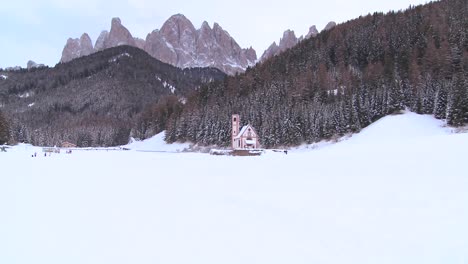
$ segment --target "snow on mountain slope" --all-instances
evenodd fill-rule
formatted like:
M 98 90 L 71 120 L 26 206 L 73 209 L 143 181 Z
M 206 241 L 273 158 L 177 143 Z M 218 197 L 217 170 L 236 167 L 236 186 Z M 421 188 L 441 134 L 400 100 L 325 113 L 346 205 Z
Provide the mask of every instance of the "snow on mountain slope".
M 123 146 L 125 148 L 138 151 L 159 152 L 180 152 L 185 150 L 190 147 L 190 143 L 177 143 L 169 144 L 164 141 L 165 136 L 165 132 L 162 132 L 150 138 L 142 141 L 137 141 L 133 139 L 132 142 L 127 145 Z
M 338 139 L 337 143 L 325 141 L 292 149 L 298 151 L 304 151 L 331 146 L 340 150 L 350 150 L 355 151 L 360 149 L 375 148 L 379 148 L 383 146 L 391 147 L 395 147 L 407 144 L 411 145 L 421 141 L 427 142 L 436 137 L 453 134 L 454 129 L 446 126 L 444 121 L 436 119 L 430 115 L 421 115 L 406 111 L 401 114 L 393 115 L 384 117 L 363 129 L 358 133 Z
M 450 134 L 436 119 L 407 113 L 402 115 L 386 117 L 347 140 L 329 147 L 287 154 L 270 153 L 259 157 L 232 157 L 190 153 L 171 154 L 130 151 L 74 151 L 72 155 L 54 154 L 50 157 L 31 158 L 31 152 L 41 149 L 25 145 L 15 147 L 6 153 L 0 152 L 0 263 L 142 263 L 247 263 L 340 263 L 461 264 L 468 259 L 468 169 L 466 165 L 468 154 L 468 134 Z M 159 135 L 142 143 L 138 148 L 167 149 Z
M 450 134 L 453 129 L 446 127 L 444 122 L 436 119 L 432 116 L 428 115 L 421 115 L 410 112 L 405 112 L 405 113 L 397 115 L 388 116 L 381 119 L 372 124 L 368 127 L 363 129 L 361 132 L 354 135 L 348 140 L 349 143 L 358 144 L 371 144 L 386 143 L 400 141 L 427 140 L 427 137 L 431 137 Z

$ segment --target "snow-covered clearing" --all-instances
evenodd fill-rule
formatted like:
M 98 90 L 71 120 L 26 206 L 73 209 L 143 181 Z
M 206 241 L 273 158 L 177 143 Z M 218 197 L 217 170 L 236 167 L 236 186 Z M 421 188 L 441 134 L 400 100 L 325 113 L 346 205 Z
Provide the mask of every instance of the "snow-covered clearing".
M 466 263 L 468 257 L 468 134 L 452 134 L 432 117 L 408 114 L 387 117 L 345 141 L 311 150 L 301 149 L 284 154 L 271 153 L 258 157 L 232 157 L 190 153 L 167 153 L 128 151 L 74 151 L 72 155 L 62 154 L 32 158 L 31 154 L 39 149 L 24 145 L 15 147 L 0 155 L 0 263 L 237 263 Z M 159 139 L 154 139 L 153 146 L 137 146 L 142 150 L 162 149 Z
M 190 143 L 181 143 L 167 144 L 164 140 L 164 133 L 161 133 L 151 138 L 141 141 L 137 141 L 132 138 L 132 142 L 122 147 L 124 148 L 137 151 L 158 152 L 180 152 L 190 149 Z

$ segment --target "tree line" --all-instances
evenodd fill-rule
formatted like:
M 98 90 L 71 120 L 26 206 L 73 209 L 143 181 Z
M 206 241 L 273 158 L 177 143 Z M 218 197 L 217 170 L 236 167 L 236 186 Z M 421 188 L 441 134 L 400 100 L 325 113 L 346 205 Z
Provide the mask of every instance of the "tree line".
M 0 80 L 0 106 L 8 126 L 0 117 L 0 141 L 6 138 L 18 142 L 28 142 L 38 145 L 55 145 L 65 140 L 76 143 L 80 146 L 107 146 L 125 144 L 130 136 L 144 139 L 165 130 L 167 142 L 189 141 L 205 145 L 229 146 L 231 131 L 230 117 L 234 113 L 239 113 L 244 124 L 249 123 L 255 127 L 264 147 L 289 146 L 329 139 L 358 131 L 386 115 L 397 113 L 406 108 L 421 114 L 431 114 L 453 126 L 461 126 L 468 123 L 468 6 L 465 0 L 443 0 L 397 12 L 370 14 L 341 24 L 310 39 L 304 40 L 294 47 L 235 76 L 227 77 L 217 69 L 179 69 L 156 60 L 137 48 L 125 46 L 110 49 L 50 68 L 0 72 L 9 78 Z M 9 136 L 2 136 L 1 131 L 9 131 Z
M 52 68 L 26 69 L 0 72 L 5 78 L 0 78 L 0 107 L 9 121 L 10 140 L 14 142 L 26 142 L 41 146 L 50 146 L 59 145 L 64 141 L 72 142 L 81 147 L 122 145 L 128 143 L 129 136 L 144 138 L 161 131 L 154 121 L 144 125 L 145 118 L 154 106 L 176 98 L 183 99 L 204 83 L 224 79 L 225 74 L 214 68 L 198 68 L 180 69 L 156 60 L 140 49 L 128 46 L 120 46 L 109 49 L 65 63 L 61 63 Z
M 197 93 L 191 96 L 182 111 L 174 113 L 167 121 L 166 141 L 189 141 L 210 145 L 229 146 L 231 131 L 230 115 L 238 112 L 246 125 L 247 121 L 256 128 L 264 147 L 290 146 L 314 142 L 356 132 L 382 117 L 396 113 L 406 108 L 421 114 L 431 114 L 440 119 L 446 119 L 450 126 L 461 126 L 468 123 L 468 8 L 466 0 L 443 0 L 397 12 L 370 14 L 342 24 L 313 38 L 303 41 L 293 48 L 258 65 L 242 74 L 202 86 Z
M 3 114 L 1 110 L 0 111 L 0 145 L 1 145 L 8 142 L 10 138 L 10 133 L 8 124 L 6 118 Z

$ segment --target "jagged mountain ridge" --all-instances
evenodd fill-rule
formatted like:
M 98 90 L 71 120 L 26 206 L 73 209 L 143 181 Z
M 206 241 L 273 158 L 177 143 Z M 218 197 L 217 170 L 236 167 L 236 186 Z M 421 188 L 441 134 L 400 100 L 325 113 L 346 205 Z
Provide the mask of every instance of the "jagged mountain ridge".
M 3 112 L 9 116 L 12 121 L 13 138 L 18 142 L 26 141 L 38 145 L 58 145 L 64 140 L 84 146 L 107 146 L 127 143 L 130 130 L 136 130 L 133 124 L 146 109 L 170 96 L 172 104 L 187 97 L 201 85 L 216 80 L 223 80 L 226 75 L 216 68 L 199 68 L 181 69 L 155 59 L 140 49 L 129 46 L 118 46 L 64 63 L 58 64 L 53 68 L 38 68 L 0 73 L 8 77 L 0 80 L 0 105 Z M 140 135 L 151 132 L 146 130 Z
M 289 30 L 284 31 L 283 36 L 280 40 L 278 45 L 275 41 L 270 45 L 268 49 L 264 51 L 263 55 L 260 57 L 259 61 L 262 62 L 274 56 L 279 54 L 284 51 L 293 47 L 303 40 L 313 37 L 317 36 L 319 33 L 315 25 L 314 25 L 309 28 L 309 31 L 304 38 L 304 36 L 297 38 L 293 30 Z M 332 21 L 327 24 L 323 31 L 328 30 L 336 26 L 336 23 Z
M 244 71 L 248 66 L 252 66 L 256 63 L 257 57 L 254 48 L 242 49 L 232 37 L 217 23 L 214 24 L 212 29 L 205 20 L 200 29 L 196 29 L 191 22 L 191 21 L 181 14 L 177 14 L 169 18 L 160 29 L 154 30 L 146 36 L 146 40 L 135 38 L 132 35 L 122 24 L 119 18 L 112 18 L 110 31 L 103 30 L 91 50 L 89 49 L 91 41 L 86 33 L 79 39 L 69 39 L 62 52 L 61 62 L 66 62 L 79 57 L 91 54 L 90 53 L 121 45 L 129 45 L 142 49 L 155 58 L 164 62 L 181 68 L 198 67 L 214 67 L 219 69 L 228 74 L 233 74 Z

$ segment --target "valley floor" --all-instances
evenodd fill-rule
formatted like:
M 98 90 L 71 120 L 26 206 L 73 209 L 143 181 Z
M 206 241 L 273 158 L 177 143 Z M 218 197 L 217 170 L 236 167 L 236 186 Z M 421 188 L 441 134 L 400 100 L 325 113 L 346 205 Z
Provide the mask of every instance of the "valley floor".
M 142 143 L 129 151 L 84 150 L 33 158 L 31 154 L 40 149 L 24 145 L 15 147 L 0 155 L 0 263 L 218 263 L 465 263 L 468 259 L 468 147 L 468 134 L 453 134 L 438 121 L 426 116 L 407 113 L 403 115 L 386 117 L 349 139 L 328 146 L 304 147 L 291 151 L 288 155 L 270 152 L 260 157 L 241 157 L 211 156 L 206 154 L 141 152 L 135 150 L 152 150 Z

